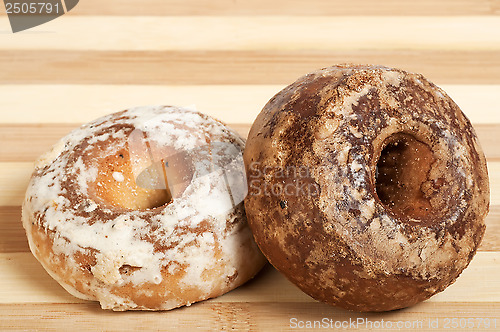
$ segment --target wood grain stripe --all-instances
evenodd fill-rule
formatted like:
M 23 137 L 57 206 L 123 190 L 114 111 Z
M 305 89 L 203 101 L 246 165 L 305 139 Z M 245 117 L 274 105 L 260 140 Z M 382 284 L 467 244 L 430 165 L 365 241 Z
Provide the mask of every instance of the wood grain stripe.
M 2 194 L 0 197 L 0 206 L 12 206 L 21 205 L 23 200 L 26 189 L 33 170 L 33 162 L 0 162 L 0 191 Z
M 81 124 L 68 124 L 48 123 L 46 124 L 0 124 L 0 156 L 0 162 L 32 162 L 45 152 L 62 137 L 74 129 L 79 127 Z M 498 149 L 498 143 L 500 140 L 500 124 L 475 124 L 474 126 L 480 142 L 486 156 L 489 161 L 500 161 L 500 149 Z M 236 130 L 241 136 L 246 138 L 251 126 L 250 124 L 229 124 L 229 126 Z
M 2 253 L 0 257 L 0 262 L 2 266 L 0 273 L 1 284 L 4 289 L 0 294 L 0 303 L 4 304 L 25 303 L 88 303 L 90 302 L 77 299 L 68 294 L 45 272 L 43 268 L 30 253 Z M 450 303 L 457 302 L 480 303 L 488 303 L 497 300 L 500 295 L 499 278 L 500 266 L 497 262 L 500 258 L 500 252 L 478 252 L 467 269 L 463 271 L 459 279 L 443 292 L 429 299 L 426 303 Z M 238 303 L 266 303 L 270 302 L 312 304 L 317 302 L 304 294 L 276 270 L 270 266 L 266 266 L 253 280 L 241 287 L 223 296 L 207 301 L 212 304 L 219 303 L 225 303 L 234 305 Z
M 120 111 L 131 107 L 145 105 L 168 105 L 189 106 L 207 114 L 227 122 L 252 123 L 257 115 L 270 98 L 285 86 L 282 85 L 106 85 L 0 85 L 0 123 L 36 123 L 40 124 L 53 123 L 85 123 L 112 112 Z M 483 86 L 487 94 L 500 94 L 500 85 L 481 85 L 471 89 L 466 93 L 459 93 L 466 100 L 475 99 L 486 94 L 480 91 Z M 500 124 L 500 115 L 495 108 L 489 107 L 487 98 L 482 106 L 482 111 L 487 112 L 491 108 L 491 119 L 497 118 Z
M 304 50 L 327 51 L 378 50 L 444 50 L 485 51 L 500 50 L 500 34 L 489 33 L 493 31 L 500 31 L 500 16 L 459 16 L 439 17 L 417 16 L 408 17 L 390 16 L 347 16 L 343 17 L 317 16 L 304 16 L 291 18 L 284 16 L 245 16 L 235 17 L 201 16 L 164 17 L 148 16 L 70 16 L 50 22 L 27 33 L 16 34 L 14 38 L 8 35 L 0 35 L 0 50 L 46 50 L 115 51 L 243 51 L 276 50 L 293 52 Z M 6 25 L 7 17 L 0 18 L 0 26 Z M 32 33 L 49 30 L 55 33 Z
M 500 151 L 500 113 L 497 108 L 500 84 L 500 0 L 429 0 L 411 1 L 389 0 L 218 0 L 212 1 L 190 0 L 84 0 L 63 17 L 24 32 L 12 35 L 5 11 L 0 7 L 0 330 L 61 331 L 215 330 L 284 331 L 307 330 L 292 327 L 290 319 L 320 323 L 355 322 L 358 330 L 384 330 L 362 323 L 390 321 L 393 329 L 398 321 L 417 324 L 403 330 L 441 330 L 449 318 L 475 319 L 473 331 L 485 329 L 485 317 L 491 331 L 500 329 Z M 73 298 L 52 279 L 30 253 L 21 220 L 21 203 L 32 169 L 32 161 L 57 140 L 78 125 L 108 113 L 139 105 L 168 104 L 197 107 L 201 111 L 221 119 L 245 136 L 253 120 L 271 96 L 301 75 L 322 67 L 345 62 L 382 64 L 421 73 L 448 92 L 474 124 L 489 163 L 492 205 L 486 221 L 487 230 L 477 254 L 456 283 L 424 303 L 402 310 L 379 314 L 349 312 L 316 302 L 300 291 L 269 265 L 252 281 L 221 297 L 169 312 L 135 312 L 117 313 L 101 310 L 98 304 Z M 437 329 L 430 322 L 437 322 Z
M 29 250 L 24 230 L 21 221 L 21 206 L 0 206 L 0 253 L 28 252 Z M 478 251 L 500 251 L 500 205 L 492 205 L 486 220 L 487 230 Z
M 265 0 L 238 1 L 230 0 L 205 1 L 197 0 L 144 0 L 139 3 L 133 0 L 108 0 L 104 2 L 100 0 L 86 0 L 79 2 L 78 6 L 70 12 L 70 15 L 118 15 L 122 16 L 129 15 L 146 16 L 155 15 L 160 16 L 183 15 L 287 15 L 295 16 L 308 15 L 329 15 L 333 16 L 352 15 L 427 15 L 431 16 L 440 15 L 498 15 L 500 11 L 500 2 L 496 0 L 422 0 L 418 1 L 380 0 L 376 1 L 368 0 L 352 0 L 347 2 L 342 0 L 318 0 L 300 1 L 278 0 L 269 1 Z M 0 15 L 5 14 L 2 10 Z
M 287 84 L 294 81 L 297 77 L 316 69 L 338 63 L 350 62 L 383 64 L 425 74 L 428 79 L 439 84 L 500 84 L 500 51 L 390 50 L 368 50 L 328 51 L 305 50 L 292 52 L 279 50 L 270 51 L 90 51 L 50 50 L 38 50 L 34 52 L 27 52 L 23 50 L 5 50 L 0 52 L 0 84 L 134 84 L 157 85 L 235 84 Z
M 24 229 L 22 225 L 21 216 L 21 206 L 0 206 L 0 253 L 28 252 L 29 249 Z
M 20 125 L 14 124 L 10 125 L 6 124 L 0 124 L 0 140 L 3 144 L 0 144 L 0 162 L 26 162 L 30 163 L 34 161 L 60 139 L 74 129 L 79 127 L 81 124 L 48 124 L 44 125 L 32 124 L 26 124 Z M 250 126 L 249 124 L 233 124 L 229 125 L 243 137 L 247 137 Z M 13 169 L 18 166 L 24 167 L 18 164 L 14 164 Z
M 308 320 L 312 324 L 317 321 L 316 330 L 337 330 L 334 323 L 343 324 L 348 330 L 372 331 L 383 322 L 390 322 L 395 326 L 400 322 L 410 324 L 403 331 L 435 331 L 428 325 L 435 321 L 442 328 L 450 317 L 465 317 L 475 319 L 475 327 L 481 321 L 481 330 L 485 329 L 485 319 L 488 319 L 489 331 L 495 331 L 494 322 L 499 325 L 498 311 L 500 307 L 499 302 L 483 303 L 439 303 L 425 302 L 407 309 L 384 313 L 361 313 L 349 312 L 319 303 L 282 303 L 272 302 L 250 303 L 224 303 L 207 301 L 167 312 L 134 312 L 118 313 L 100 310 L 97 304 L 85 303 L 69 305 L 56 303 L 50 304 L 29 303 L 25 304 L 0 304 L 0 329 L 7 330 L 67 331 L 69 327 L 74 331 L 191 331 L 298 331 L 299 320 L 304 327 L 300 330 L 313 331 L 305 327 Z M 318 328 L 323 320 L 326 320 L 326 325 Z M 380 327 L 375 330 L 387 330 Z
M 11 253 L 7 254 L 0 254 L 0 263 L 2 267 L 0 274 L 2 291 L 0 294 L 0 303 L 44 302 L 67 303 L 82 303 L 83 301 L 75 298 L 69 294 L 51 278 L 31 253 Z
M 270 98 L 282 89 L 284 85 L 94 85 L 64 85 L 34 84 L 22 85 L 5 84 L 0 86 L 0 124 L 22 124 L 32 123 L 42 124 L 40 131 L 46 125 L 50 126 L 54 123 L 85 123 L 107 114 L 140 105 L 159 105 L 163 104 L 185 106 L 190 106 L 228 123 L 252 123 L 260 111 Z M 500 95 L 500 85 L 439 85 L 452 97 L 474 124 L 491 124 L 500 123 L 500 112 L 498 112 L 497 100 Z

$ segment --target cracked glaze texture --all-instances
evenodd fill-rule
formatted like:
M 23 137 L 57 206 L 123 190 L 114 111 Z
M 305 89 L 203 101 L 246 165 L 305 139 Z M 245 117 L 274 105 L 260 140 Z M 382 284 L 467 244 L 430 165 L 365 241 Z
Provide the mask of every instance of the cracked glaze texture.
M 384 311 L 407 307 L 424 300 L 441 291 L 454 282 L 473 257 L 485 231 L 484 221 L 489 209 L 489 187 L 486 161 L 471 124 L 455 103 L 439 88 L 420 75 L 386 67 L 341 65 L 322 69 L 302 77 L 273 97 L 258 116 L 251 129 L 244 154 L 249 192 L 245 200 L 248 221 L 258 245 L 270 262 L 290 280 L 313 298 L 347 309 L 361 311 Z
M 32 252 L 53 278 L 72 294 L 80 298 L 99 301 L 103 308 L 117 310 L 141 309 L 154 310 L 166 310 L 221 295 L 245 282 L 256 274 L 266 261 L 254 243 L 245 217 L 243 203 L 232 200 L 221 169 L 209 171 L 213 157 L 235 157 L 236 164 L 228 163 L 226 170 L 232 165 L 236 170 L 225 175 L 233 175 L 236 182 L 245 180 L 241 152 L 244 142 L 238 135 L 220 122 L 195 111 L 167 106 L 136 108 L 102 117 L 71 132 L 37 161 L 23 204 L 23 222 Z M 158 157 L 185 156 L 174 168 L 177 173 L 177 180 L 172 186 L 170 203 L 159 195 L 166 190 L 147 190 L 136 186 L 133 168 L 144 169 Z M 223 143 L 216 152 L 205 149 L 214 142 Z M 237 172 L 238 155 L 241 171 Z

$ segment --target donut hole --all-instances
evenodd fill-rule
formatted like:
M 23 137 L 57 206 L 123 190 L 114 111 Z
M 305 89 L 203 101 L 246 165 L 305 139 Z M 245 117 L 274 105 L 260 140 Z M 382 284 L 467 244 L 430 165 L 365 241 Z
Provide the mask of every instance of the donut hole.
M 99 171 L 96 182 L 92 185 L 94 194 L 105 204 L 132 210 L 144 210 L 151 209 L 166 205 L 172 201 L 173 197 L 172 193 L 168 185 L 164 185 L 163 188 L 156 189 L 145 186 L 138 185 L 132 167 L 128 151 L 124 150 L 112 155 L 105 157 L 98 161 L 98 167 Z M 161 180 L 167 181 L 166 174 L 161 173 Z
M 392 211 L 396 215 L 413 219 L 424 219 L 428 216 L 438 212 L 432 205 L 430 200 L 424 189 L 429 180 L 430 171 L 435 159 L 433 152 L 427 144 L 415 138 L 413 135 L 405 133 L 398 133 L 390 136 L 385 141 L 377 163 L 375 179 L 376 189 L 377 195 L 381 202 Z

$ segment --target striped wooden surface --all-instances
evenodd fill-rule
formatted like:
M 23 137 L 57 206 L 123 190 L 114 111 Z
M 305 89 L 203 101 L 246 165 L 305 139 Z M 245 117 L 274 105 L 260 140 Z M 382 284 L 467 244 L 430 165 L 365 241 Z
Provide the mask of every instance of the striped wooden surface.
M 199 328 L 205 330 L 297 330 L 301 322 L 322 321 L 321 327 L 335 329 L 335 324 L 356 321 L 360 329 L 375 329 L 381 320 L 412 325 L 413 329 L 428 330 L 437 322 L 439 329 L 453 328 L 453 318 L 471 318 L 475 329 L 500 330 L 500 116 L 498 104 L 500 93 L 500 0 L 425 0 L 419 1 L 373 0 L 275 0 L 216 0 L 212 1 L 188 0 L 83 0 L 67 15 L 27 32 L 12 34 L 2 7 L 0 15 L 0 330 L 163 330 Z M 318 68 L 345 62 L 384 64 L 422 73 L 447 91 L 473 122 L 488 160 L 491 184 L 491 211 L 487 219 L 486 235 L 474 260 L 458 281 L 442 293 L 414 307 L 384 314 L 362 314 L 347 312 L 316 302 L 298 290 L 269 265 L 251 282 L 221 297 L 180 309 L 161 313 L 139 312 L 117 313 L 102 311 L 97 304 L 73 298 L 48 276 L 30 253 L 20 221 L 20 205 L 35 158 L 70 130 L 101 115 L 138 105 L 159 104 L 189 105 L 229 123 L 244 136 L 263 105 L 280 89 L 301 75 Z

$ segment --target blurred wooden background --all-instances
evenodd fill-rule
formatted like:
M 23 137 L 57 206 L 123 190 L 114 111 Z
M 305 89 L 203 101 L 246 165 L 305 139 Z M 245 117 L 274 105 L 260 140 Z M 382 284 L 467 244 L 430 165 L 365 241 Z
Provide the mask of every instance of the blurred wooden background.
M 328 319 L 335 321 L 353 320 L 422 322 L 422 330 L 429 328 L 429 323 L 438 319 L 438 327 L 444 329 L 448 318 L 475 318 L 473 331 L 485 328 L 483 319 L 496 320 L 496 330 L 500 329 L 500 115 L 500 0 L 424 0 L 420 1 L 372 0 L 249 1 L 149 0 L 140 1 L 120 0 L 82 0 L 69 14 L 34 29 L 12 35 L 4 8 L 0 12 L 0 330 L 126 330 L 149 329 L 163 330 L 199 328 L 206 330 L 237 329 L 262 330 L 292 330 L 291 319 L 302 321 Z M 415 307 L 384 314 L 360 314 L 347 312 L 316 302 L 302 293 L 269 266 L 250 283 L 222 297 L 170 312 L 156 313 L 135 312 L 117 313 L 102 311 L 97 304 L 74 299 L 50 278 L 30 254 L 20 220 L 20 206 L 35 158 L 70 130 L 101 115 L 139 105 L 164 104 L 191 106 L 231 124 L 244 136 L 263 105 L 277 92 L 303 74 L 322 67 L 345 62 L 383 64 L 421 73 L 446 90 L 473 122 L 487 156 L 492 189 L 486 236 L 475 259 L 455 284 L 442 293 Z

